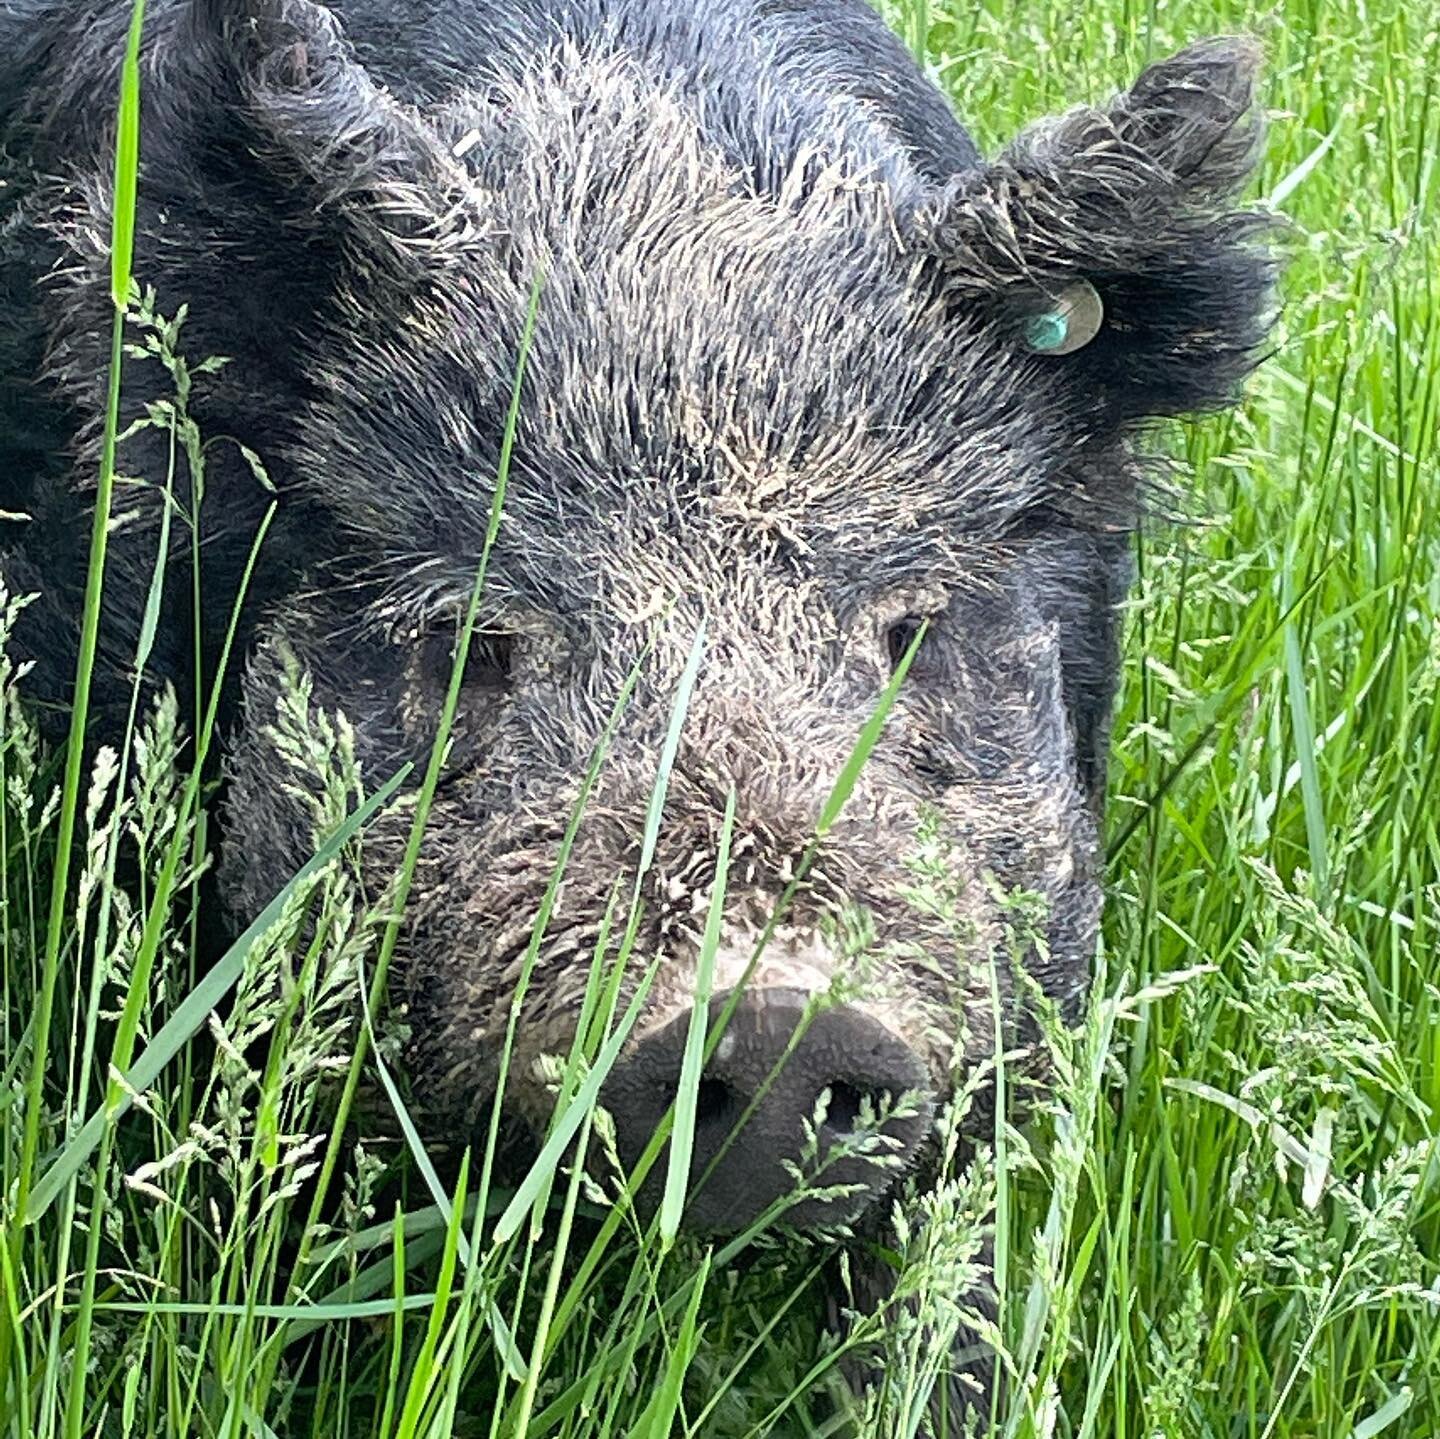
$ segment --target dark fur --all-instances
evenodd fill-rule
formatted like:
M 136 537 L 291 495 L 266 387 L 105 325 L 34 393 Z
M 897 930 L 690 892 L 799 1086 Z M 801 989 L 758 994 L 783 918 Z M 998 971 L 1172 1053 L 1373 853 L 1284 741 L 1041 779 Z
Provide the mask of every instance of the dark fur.
M 1231 402 L 1262 341 L 1269 272 L 1259 215 L 1230 208 L 1257 155 L 1256 54 L 1242 41 L 1210 41 L 1156 66 L 1111 104 L 1042 123 L 987 163 L 903 51 L 859 0 L 539 0 L 345 3 L 332 12 L 299 0 L 154 0 L 147 37 L 138 273 L 168 312 L 189 301 L 186 351 L 233 358 L 194 401 L 206 434 L 237 437 L 266 457 L 282 503 L 246 623 L 244 693 L 229 706 L 223 889 L 242 918 L 282 884 L 313 842 L 269 732 L 277 684 L 293 655 L 314 671 L 317 702 L 348 713 L 372 780 L 426 749 L 445 678 L 447 641 L 479 556 L 526 300 L 537 271 L 545 281 L 504 525 L 487 592 L 482 643 L 420 873 L 401 980 L 421 1037 L 413 1060 L 438 1128 L 470 1121 L 484 1103 L 519 961 L 583 765 L 628 667 L 647 642 L 655 652 L 580 837 L 522 1026 L 514 1104 L 532 1114 L 546 1103 L 528 1061 L 568 1044 L 591 945 L 615 876 L 633 861 L 675 679 L 702 614 L 710 643 L 678 760 L 641 953 L 668 956 L 651 1008 L 656 1025 L 685 1005 L 697 936 L 690 895 L 705 888 L 726 788 L 735 785 L 746 858 L 727 919 L 733 954 L 763 922 L 888 671 L 887 628 L 913 614 L 935 625 L 866 773 L 775 948 L 777 972 L 810 964 L 817 932 L 839 904 L 868 907 L 878 936 L 868 1005 L 924 1055 L 942 1089 L 962 1012 L 972 1061 L 989 1054 L 988 1002 L 971 966 L 1001 950 L 1004 918 L 982 874 L 1049 902 L 1048 940 L 1029 959 L 1043 987 L 1067 1005 L 1083 992 L 1100 909 L 1097 831 L 1128 539 L 1140 509 L 1145 422 Z M 104 372 L 111 111 L 127 4 L 0 0 L 0 408 L 0 507 L 35 515 L 4 558 L 12 583 L 46 591 L 26 621 L 44 698 L 66 699 Z M 266 497 L 232 446 L 215 446 L 203 514 L 208 664 Z M 153 489 L 123 489 L 96 723 L 113 726 L 148 578 L 157 513 Z M 924 808 L 941 813 L 962 875 L 968 949 L 897 896 Z M 1026 353 L 1015 316 L 1076 276 L 1100 291 L 1107 321 L 1091 345 L 1065 358 Z M 155 674 L 186 685 L 192 639 L 184 556 L 177 560 Z M 126 447 L 126 473 L 163 476 L 163 440 L 150 434 Z M 167 390 L 150 365 L 127 384 L 127 415 Z M 403 841 L 404 817 L 382 826 L 368 853 L 383 868 Z

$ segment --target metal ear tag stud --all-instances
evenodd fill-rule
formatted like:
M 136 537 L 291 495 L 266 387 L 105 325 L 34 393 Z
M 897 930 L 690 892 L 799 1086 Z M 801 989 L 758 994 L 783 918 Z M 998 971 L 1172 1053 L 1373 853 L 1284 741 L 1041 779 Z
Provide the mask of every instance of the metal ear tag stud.
M 1104 317 L 1103 303 L 1094 286 L 1087 281 L 1077 280 L 1067 285 L 1053 295 L 1046 295 L 1047 305 L 1029 314 L 1023 322 L 1022 334 L 1025 345 L 1034 352 L 1047 355 L 1063 355 L 1071 353 L 1087 345 L 1099 331 Z

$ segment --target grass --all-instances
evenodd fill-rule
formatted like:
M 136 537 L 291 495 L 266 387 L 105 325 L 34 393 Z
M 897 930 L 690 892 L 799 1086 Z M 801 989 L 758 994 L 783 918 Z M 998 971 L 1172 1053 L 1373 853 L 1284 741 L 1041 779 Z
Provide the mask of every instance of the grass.
M 0 669 L 0 1069 L 0 1156 L 7 1202 L 0 1254 L 0 1432 L 5 1439 L 314 1437 L 910 1435 L 978 1264 L 981 1221 L 992 1210 L 1009 1389 L 979 1432 L 1117 1439 L 1428 1439 L 1440 1432 L 1440 484 L 1437 472 L 1440 12 L 1432 3 L 1069 5 L 908 0 L 890 18 L 931 64 L 988 147 L 1032 116 L 1111 90 L 1147 60 L 1202 32 L 1248 29 L 1266 43 L 1272 138 L 1258 189 L 1294 222 L 1277 347 L 1238 413 L 1172 432 L 1194 489 L 1197 523 L 1142 537 L 1114 740 L 1106 949 L 1094 1005 L 1078 1031 L 1045 1030 L 1056 1082 L 1049 1105 L 924 1199 L 900 1245 L 905 1305 L 860 1335 L 884 1352 L 883 1383 L 854 1399 L 822 1334 L 824 1255 L 752 1234 L 706 1248 L 661 1226 L 643 1235 L 567 1156 L 612 1143 L 590 1101 L 628 1023 L 613 983 L 635 940 L 636 905 L 619 891 L 574 1048 L 555 1062 L 556 1118 L 540 1164 L 521 1184 L 502 1183 L 488 1153 L 443 1179 L 418 1144 L 332 1126 L 337 1086 L 393 1065 L 395 1039 L 382 1016 L 356 1031 L 361 995 L 381 981 L 394 894 L 367 897 L 356 873 L 368 813 L 343 721 L 310 712 L 301 676 L 280 719 L 298 769 L 328 777 L 314 804 L 318 857 L 213 971 L 197 974 L 184 909 L 204 841 L 204 798 L 183 767 L 175 710 L 136 710 L 133 743 L 55 781 L 20 707 L 24 676 Z M 183 332 L 141 312 L 132 363 L 164 363 L 184 378 Z M 79 884 L 55 881 L 72 824 Z M 176 443 L 190 434 L 178 384 Z

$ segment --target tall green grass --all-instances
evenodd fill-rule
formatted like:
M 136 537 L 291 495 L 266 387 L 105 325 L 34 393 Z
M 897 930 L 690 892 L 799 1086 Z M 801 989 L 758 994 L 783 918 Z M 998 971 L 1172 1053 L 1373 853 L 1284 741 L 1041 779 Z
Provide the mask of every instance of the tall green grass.
M 1095 1003 L 1076 1032 L 1045 1026 L 1055 1089 L 1022 1130 L 996 1129 L 979 1163 L 914 1199 L 897 1241 L 899 1303 L 850 1337 L 879 1360 L 877 1383 L 857 1398 L 822 1319 L 839 1276 L 824 1251 L 775 1242 L 770 1227 L 706 1246 L 673 1231 L 677 1184 L 650 1227 L 596 1182 L 614 1138 L 592 1099 L 635 1013 L 617 1002 L 639 922 L 633 892 L 619 891 L 592 965 L 580 1034 L 552 1069 L 556 1117 L 536 1168 L 510 1177 L 485 1147 L 467 1164 L 435 1167 L 400 1115 L 391 1134 L 333 1125 L 363 1079 L 385 1095 L 399 1037 L 378 1001 L 405 883 L 377 900 L 358 883 L 366 823 L 391 794 L 363 792 L 343 718 L 315 713 L 301 674 L 276 720 L 298 773 L 325 778 L 313 795 L 317 856 L 213 970 L 196 978 L 184 909 L 204 847 L 203 809 L 173 704 L 134 711 L 128 743 L 81 768 L 73 747 L 57 788 L 22 708 L 24 677 L 0 659 L 0 1156 L 6 1198 L 0 1256 L 0 1432 L 5 1439 L 355 1436 L 746 1436 L 915 1434 L 981 1264 L 990 1213 L 1006 1386 L 977 1424 L 980 1434 L 1104 1439 L 1426 1439 L 1440 1433 L 1440 536 L 1437 184 L 1440 10 L 1425 4 L 1065 4 L 893 0 L 889 14 L 991 147 L 1027 118 L 1112 90 L 1147 61 L 1201 33 L 1246 29 L 1266 43 L 1272 135 L 1258 191 L 1294 222 L 1277 345 L 1239 413 L 1175 430 L 1169 440 L 1193 480 L 1195 523 L 1141 536 L 1112 766 L 1109 912 Z M 123 233 L 115 255 L 136 363 L 169 365 L 180 397 L 168 422 L 184 432 L 184 330 L 132 292 Z M 916 883 L 944 905 L 943 852 L 917 858 Z M 675 1120 L 682 1149 L 694 1110 L 683 1096 Z M 114 883 L 121 861 L 141 876 L 138 889 Z M 948 1132 L 965 1127 L 962 1090 Z

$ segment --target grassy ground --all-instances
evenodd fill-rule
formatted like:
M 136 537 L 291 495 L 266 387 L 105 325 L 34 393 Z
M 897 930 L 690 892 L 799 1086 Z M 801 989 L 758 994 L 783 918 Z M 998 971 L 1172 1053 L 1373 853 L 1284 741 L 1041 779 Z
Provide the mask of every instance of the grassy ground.
M 1266 42 L 1274 133 L 1258 190 L 1294 221 L 1279 343 L 1240 414 L 1175 432 L 1205 523 L 1144 539 L 1115 742 L 1106 967 L 1084 1028 L 1048 1034 L 1059 1078 L 1052 1105 L 937 1195 L 904 1250 L 907 1311 L 862 1336 L 882 1346 L 884 1382 L 864 1402 L 851 1399 L 820 1330 L 819 1254 L 756 1242 L 716 1249 L 631 1235 L 553 1158 L 517 1196 L 479 1155 L 454 1190 L 393 1139 L 362 1144 L 332 1125 L 338 1077 L 361 1074 L 350 1017 L 385 955 L 353 877 L 354 824 L 278 906 L 260 942 L 198 976 L 187 926 L 158 916 L 188 893 L 198 797 L 174 771 L 175 716 L 139 715 L 140 743 L 75 784 L 81 903 L 46 919 L 56 834 L 67 812 L 4 677 L 0 1161 L 10 1206 L 0 1250 L 0 1436 L 112 1436 L 710 1436 L 911 1434 L 992 1202 L 1009 1391 L 979 1432 L 1010 1436 L 1423 1439 L 1440 1433 L 1440 495 L 1438 467 L 1440 15 L 1432 1 L 1047 5 L 896 1 L 891 18 L 928 58 L 989 146 L 1030 116 L 1109 91 L 1150 58 L 1201 32 L 1248 29 Z M 334 775 L 322 820 L 354 806 L 344 731 L 317 726 L 296 709 L 296 762 Z M 581 1143 L 605 1144 L 585 1105 L 585 1055 L 557 1077 Z M 136 905 L 113 886 L 114 841 L 146 877 Z M 79 1130 L 71 1118 L 108 1109 L 126 1119 Z M 205 1018 L 228 987 L 226 1021 Z

